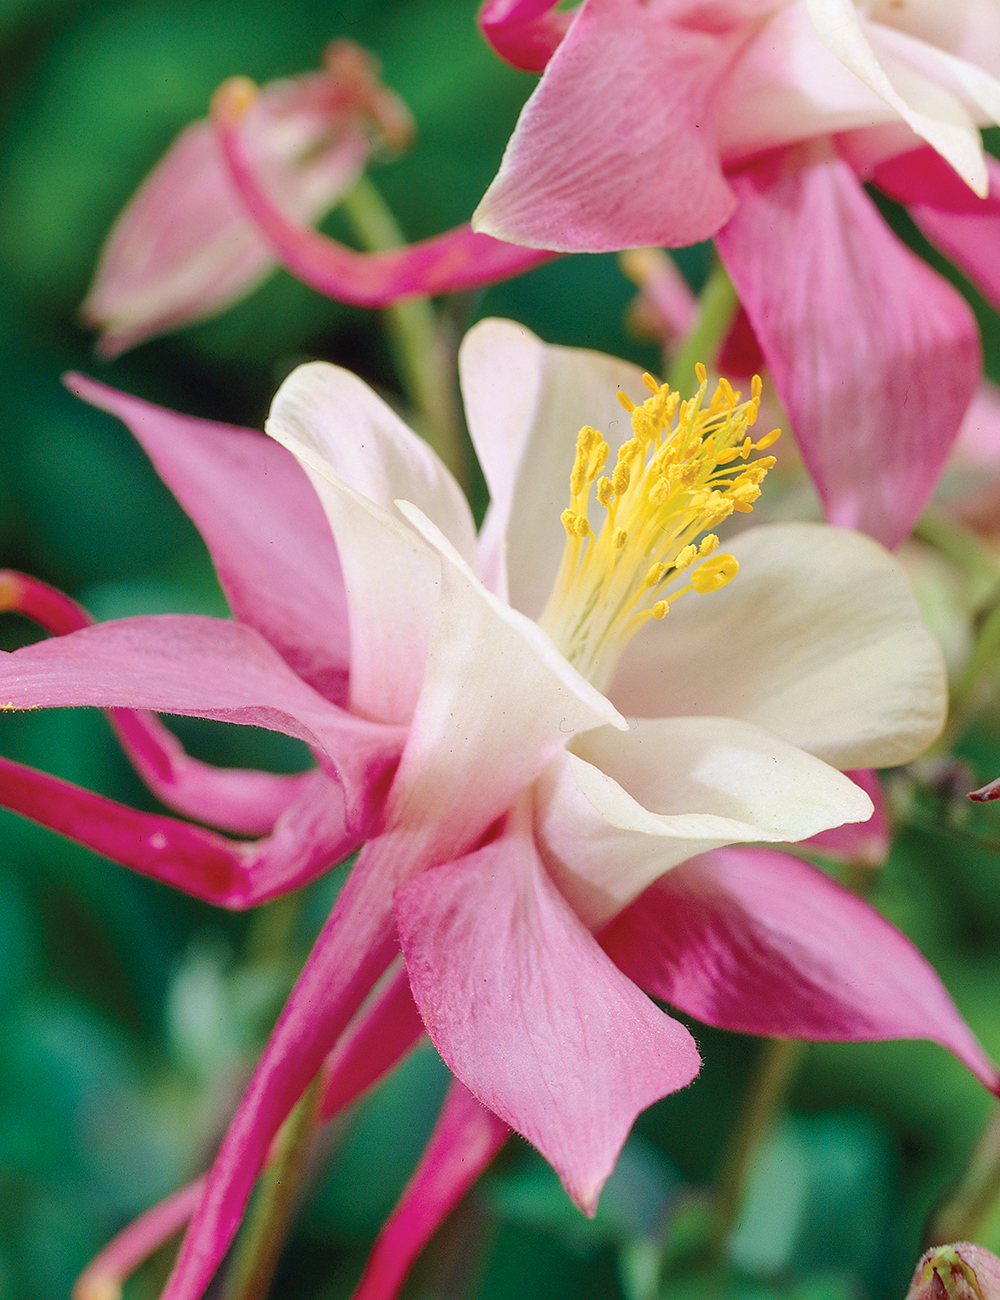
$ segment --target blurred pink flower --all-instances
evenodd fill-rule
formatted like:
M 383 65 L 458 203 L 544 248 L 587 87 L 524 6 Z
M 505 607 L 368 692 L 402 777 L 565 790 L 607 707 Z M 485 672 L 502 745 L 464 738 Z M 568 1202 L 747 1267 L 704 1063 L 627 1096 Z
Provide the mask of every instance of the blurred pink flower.
M 549 1158 L 578 1206 L 590 1213 L 637 1111 L 692 1079 L 700 1062 L 690 1034 L 640 990 L 721 1027 L 817 1040 L 929 1036 L 957 1054 L 990 1089 L 1000 1080 L 919 952 L 870 908 L 806 863 L 769 850 L 718 847 L 749 841 L 793 841 L 871 813 L 871 800 L 836 768 L 896 764 L 917 753 L 940 728 L 944 704 L 942 664 L 897 563 L 867 537 L 817 524 L 750 528 L 721 556 L 710 528 L 732 510 L 749 511 L 767 463 L 748 461 L 753 410 L 722 385 L 712 405 L 680 407 L 660 389 L 626 419 L 616 398 L 645 383 L 633 366 L 588 352 L 546 347 L 520 326 L 489 320 L 471 331 L 460 354 L 467 413 L 492 500 L 478 539 L 463 495 L 436 456 L 354 375 L 319 362 L 295 370 L 276 396 L 267 430 L 285 446 L 251 433 L 174 415 L 77 377 L 75 391 L 127 421 L 204 534 L 239 622 L 175 616 L 133 618 L 78 629 L 0 657 L 0 691 L 9 708 L 80 705 L 186 713 L 269 727 L 307 740 L 320 768 L 273 789 L 262 841 L 236 843 L 173 818 L 140 814 L 4 760 L 2 802 L 148 874 L 234 907 L 305 882 L 364 838 L 368 838 L 279 1020 L 202 1189 L 168 1289 L 170 1300 L 199 1296 L 223 1257 L 278 1128 L 332 1051 L 349 1055 L 333 1110 L 412 1044 L 420 1019 L 465 1091 L 454 1092 L 423 1163 L 371 1266 L 368 1300 L 396 1287 L 400 1260 L 411 1254 L 512 1126 Z M 235 830 L 259 797 L 230 773 L 224 818 Z M 158 794 L 182 807 L 188 798 L 150 761 L 144 770 Z M 210 817 L 213 773 L 206 768 L 199 816 Z M 591 530 L 586 501 L 595 493 L 607 520 Z M 131 1238 L 111 1264 L 136 1257 Z M 193 1195 L 164 1219 L 191 1211 Z
M 1000 170 L 983 152 L 977 126 L 1000 119 L 1000 38 L 993 6 L 970 0 L 944 6 L 890 3 L 856 6 L 849 0 L 588 0 L 570 13 L 552 14 L 550 0 L 488 0 L 480 16 L 485 34 L 504 57 L 545 74 L 522 113 L 495 180 L 472 218 L 474 228 L 518 244 L 565 252 L 682 245 L 715 236 L 832 523 L 862 528 L 891 546 L 906 535 L 933 489 L 982 369 L 975 321 L 961 296 L 895 239 L 861 186 L 868 179 L 908 207 L 918 225 L 996 304 L 1000 302 Z
M 122 212 L 107 238 L 91 289 L 80 311 L 85 322 L 101 331 L 99 352 L 110 358 L 153 335 L 214 315 L 251 292 L 278 264 L 269 246 L 245 211 L 225 168 L 210 121 L 195 122 L 183 131 Z M 354 43 L 339 40 L 326 48 L 323 71 L 269 84 L 257 95 L 245 121 L 245 143 L 264 184 L 280 208 L 298 221 L 314 222 L 334 206 L 362 173 L 377 139 L 396 150 L 408 145 L 414 127 L 403 101 L 378 81 L 376 63 Z

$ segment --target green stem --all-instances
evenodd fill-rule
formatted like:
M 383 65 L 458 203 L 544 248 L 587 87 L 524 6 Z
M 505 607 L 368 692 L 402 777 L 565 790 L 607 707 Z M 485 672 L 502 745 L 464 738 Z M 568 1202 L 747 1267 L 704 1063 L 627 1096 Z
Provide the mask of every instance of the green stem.
M 416 297 L 384 308 L 387 332 L 403 387 L 416 415 L 420 432 L 441 457 L 462 484 L 467 487 L 468 463 L 456 396 L 456 369 L 453 354 L 432 303 L 425 297 Z M 381 251 L 401 246 L 406 240 L 391 211 L 371 181 L 363 175 L 339 205 L 362 243 L 368 250 Z
M 980 1236 L 984 1224 L 1000 1202 L 1000 1108 L 994 1108 L 957 1186 L 932 1216 L 926 1235 L 925 1246 L 940 1245 L 958 1241 L 976 1241 Z
M 321 1071 L 311 1083 L 288 1119 L 282 1132 L 278 1157 L 261 1177 L 253 1203 L 238 1244 L 236 1255 L 223 1292 L 224 1300 L 266 1300 L 282 1251 L 305 1163 L 309 1155 L 322 1079 Z
M 784 1102 L 801 1054 L 803 1043 L 795 1039 L 773 1038 L 762 1043 L 730 1144 L 716 1185 L 713 1210 L 713 1252 L 717 1258 L 722 1255 L 737 1218 L 746 1180 L 762 1142 L 772 1127 L 776 1114 Z
M 699 296 L 699 314 L 693 329 L 681 345 L 671 365 L 668 379 L 671 387 L 682 394 L 691 394 L 697 387 L 695 366 L 699 361 L 711 368 L 731 326 L 739 304 L 737 294 L 721 261 L 717 260 Z
M 982 602 L 992 593 L 1000 580 L 1000 570 L 989 551 L 974 533 L 952 518 L 933 510 L 928 510 L 921 517 L 914 530 L 914 536 L 936 548 L 966 574 L 973 587 L 974 598 Z

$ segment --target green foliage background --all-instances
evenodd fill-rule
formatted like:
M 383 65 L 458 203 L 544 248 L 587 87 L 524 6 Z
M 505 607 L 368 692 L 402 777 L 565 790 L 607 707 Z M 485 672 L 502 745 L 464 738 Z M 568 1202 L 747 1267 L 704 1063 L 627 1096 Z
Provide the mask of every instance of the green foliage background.
M 390 396 L 398 393 L 379 317 L 320 299 L 282 273 L 221 319 L 145 345 L 111 365 L 96 362 L 75 317 L 106 229 L 133 189 L 184 123 L 204 113 L 212 88 L 233 72 L 265 81 L 314 66 L 326 40 L 347 35 L 373 50 L 418 120 L 420 137 L 410 155 L 371 174 L 412 239 L 465 220 L 489 181 L 533 79 L 501 65 L 478 37 L 471 0 L 0 0 L 0 561 L 64 587 L 99 617 L 159 611 L 226 613 L 202 543 L 122 426 L 68 397 L 58 377 L 70 367 L 183 411 L 258 426 L 275 387 L 295 362 L 317 355 L 349 365 Z M 0 813 L 0 1298 L 43 1300 L 66 1296 L 78 1270 L 131 1217 L 205 1166 L 248 1071 L 341 878 L 336 872 L 297 903 L 276 903 L 249 917 L 227 916 L 130 874 L 11 816 Z M 955 1177 L 988 1111 L 988 1099 L 955 1061 L 925 1043 L 809 1047 L 785 1117 L 761 1156 L 733 1248 L 728 1294 L 750 1297 L 902 1297 L 928 1210 Z M 549 1170 L 528 1148 L 512 1145 L 432 1245 L 410 1285 L 412 1295 L 638 1300 L 645 1263 L 662 1248 L 678 1261 L 667 1294 L 700 1294 L 684 1259 L 698 1238 L 699 1191 L 717 1170 L 758 1045 L 754 1041 L 693 1025 L 706 1061 L 699 1081 L 642 1115 L 592 1224 L 575 1214 Z M 331 1133 L 274 1292 L 283 1297 L 345 1298 L 430 1129 L 447 1080 L 443 1065 L 427 1047 Z M 1000 830 L 989 808 L 956 830 L 931 806 L 911 818 L 880 881 L 874 900 L 932 959 L 989 1050 L 1000 1055 L 1000 875 L 995 851 L 972 842 Z M 456 330 L 487 314 L 511 314 L 550 340 L 626 354 L 655 369 L 655 353 L 626 336 L 621 320 L 632 291 L 611 257 L 576 258 L 450 304 Z M 82 712 L 0 716 L 1 751 L 141 807 L 154 806 L 117 751 L 101 716 Z M 304 759 L 291 741 L 242 730 L 179 721 L 177 729 L 194 752 L 217 761 L 293 768 Z M 964 743 L 983 780 L 1000 771 L 997 731 L 989 719 Z M 134 1298 L 154 1297 L 170 1261 L 158 1256 L 128 1288 Z M 7 649 L 36 634 L 12 616 L 0 624 Z M 981 310 L 990 360 L 1000 355 L 996 320 Z M 703 249 L 681 258 L 696 283 L 708 263 Z

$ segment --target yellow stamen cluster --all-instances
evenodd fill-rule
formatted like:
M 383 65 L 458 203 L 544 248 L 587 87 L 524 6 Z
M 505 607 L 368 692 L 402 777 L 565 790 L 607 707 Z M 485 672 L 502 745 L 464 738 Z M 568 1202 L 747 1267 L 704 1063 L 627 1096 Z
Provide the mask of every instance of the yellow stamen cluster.
M 620 446 L 613 471 L 604 474 L 611 448 L 600 433 L 588 425 L 580 430 L 570 481 L 570 505 L 560 516 L 568 536 L 559 574 L 540 621 L 573 664 L 600 688 L 606 686 L 622 649 L 646 620 L 664 618 L 672 602 L 687 592 L 706 593 L 719 589 L 734 577 L 739 567 L 733 555 L 717 554 L 718 538 L 711 530 L 734 512 L 749 513 L 760 494 L 760 483 L 775 462 L 772 456 L 749 461 L 750 453 L 770 447 L 781 432 L 774 430 L 754 442 L 747 432 L 757 419 L 762 385 L 755 375 L 747 402 L 722 378 L 707 402 L 707 373 L 697 366 L 700 388 L 688 402 L 649 375 L 642 376 L 651 395 L 638 407 L 622 392 L 618 398 L 631 416 L 632 436 Z M 591 488 L 606 515 L 596 535 L 588 518 Z M 675 589 L 672 584 L 689 569 L 688 584 Z

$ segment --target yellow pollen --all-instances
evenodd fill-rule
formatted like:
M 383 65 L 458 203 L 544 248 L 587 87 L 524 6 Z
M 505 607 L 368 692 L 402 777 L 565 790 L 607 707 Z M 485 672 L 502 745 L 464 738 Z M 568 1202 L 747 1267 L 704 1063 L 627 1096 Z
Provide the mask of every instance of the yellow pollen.
M 720 541 L 712 529 L 731 514 L 750 512 L 774 457 L 747 458 L 772 445 L 781 431 L 773 430 L 755 442 L 747 431 L 756 421 L 761 395 L 761 382 L 754 376 L 748 401 L 723 378 L 709 397 L 706 368 L 698 365 L 698 392 L 686 401 L 648 374 L 642 380 L 650 395 L 638 406 L 620 390 L 617 398 L 631 418 L 631 436 L 619 447 L 613 471 L 603 473 L 611 449 L 601 433 L 589 425 L 580 429 L 570 480 L 570 504 L 561 517 L 567 537 L 559 574 L 540 621 L 571 662 L 601 689 L 606 686 L 624 646 L 647 620 L 664 618 L 671 602 L 690 591 L 703 595 L 717 590 L 734 578 L 739 567 L 733 555 L 715 553 Z M 587 515 L 594 483 L 597 505 L 607 513 L 599 527 L 592 529 Z M 688 585 L 673 585 L 683 571 Z

